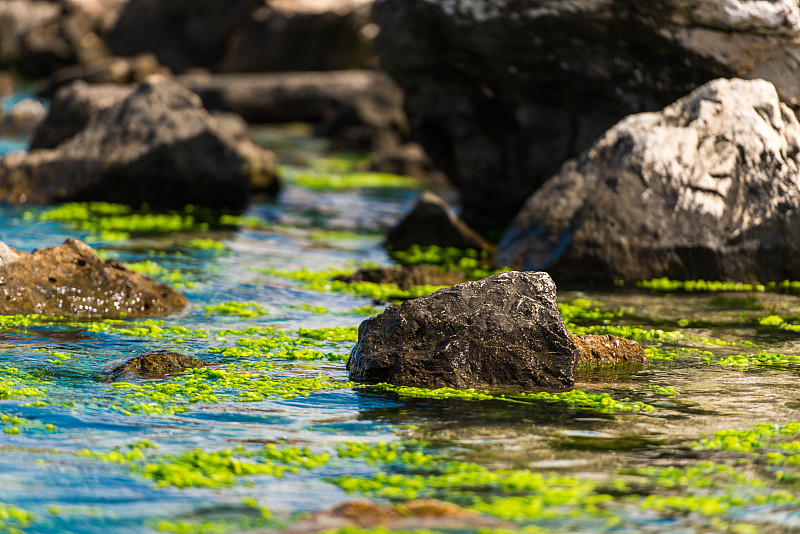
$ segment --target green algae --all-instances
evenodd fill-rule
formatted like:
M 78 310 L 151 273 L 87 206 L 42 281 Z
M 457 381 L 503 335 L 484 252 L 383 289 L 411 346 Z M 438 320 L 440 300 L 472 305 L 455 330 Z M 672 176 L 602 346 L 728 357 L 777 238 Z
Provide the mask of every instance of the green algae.
M 414 189 L 420 186 L 419 180 L 409 177 L 385 173 L 369 172 L 327 173 L 300 172 L 291 172 L 285 175 L 287 181 L 292 182 L 307 188 L 318 190 L 338 190 L 384 188 L 395 188 Z
M 485 250 L 481 251 L 474 249 L 461 249 L 449 247 L 411 245 L 407 250 L 390 250 L 389 255 L 398 264 L 407 266 L 421 264 L 434 265 L 446 271 L 453 269 L 463 272 L 466 277 L 473 280 L 481 279 L 509 270 L 505 269 L 496 270 L 491 268 L 489 252 Z
M 16 399 L 47 396 L 47 390 L 41 388 L 42 384 L 46 386 L 47 382 L 31 374 L 24 372 L 17 368 L 12 367 L 0 366 L 0 400 L 11 399 Z
M 673 280 L 663 277 L 635 283 L 639 287 L 663 293 L 670 293 L 679 291 L 688 292 L 775 292 L 800 295 L 800 281 L 791 281 L 787 280 L 753 284 L 737 282 L 725 281 L 687 280 Z
M 143 260 L 145 261 L 125 264 L 128 269 L 148 276 L 162 282 L 170 284 L 178 288 L 192 288 L 196 286 L 196 282 L 186 273 L 179 270 L 166 268 L 151 260 Z
M 269 314 L 268 310 L 261 305 L 253 301 L 243 302 L 230 301 L 218 304 L 203 306 L 203 308 L 208 314 L 233 315 L 243 318 L 257 318 Z
M 4 502 L 0 502 L 0 532 L 7 534 L 24 534 L 22 529 L 30 527 L 35 519 L 34 514 L 27 510 L 13 506 Z
M 654 385 L 648 385 L 648 388 L 654 393 L 662 396 L 669 397 L 677 397 L 679 393 L 675 389 L 670 387 L 653 384 Z

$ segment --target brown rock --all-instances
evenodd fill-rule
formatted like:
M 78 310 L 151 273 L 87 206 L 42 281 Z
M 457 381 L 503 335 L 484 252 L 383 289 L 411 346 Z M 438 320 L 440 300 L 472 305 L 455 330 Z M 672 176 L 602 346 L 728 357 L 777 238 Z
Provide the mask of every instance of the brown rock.
M 47 114 L 46 110 L 42 103 L 37 100 L 30 98 L 25 98 L 9 109 L 5 111 L 0 129 L 0 135 L 7 137 L 13 137 L 30 138 L 42 122 Z
M 419 144 L 411 142 L 398 147 L 376 154 L 370 165 L 372 171 L 406 176 L 443 184 L 447 183 L 446 176 L 436 168 L 428 155 Z
M 455 269 L 447 271 L 433 265 L 419 264 L 411 266 L 398 266 L 369 269 L 361 269 L 352 275 L 340 276 L 335 279 L 349 283 L 358 282 L 370 282 L 382 284 L 394 284 L 404 291 L 416 286 L 426 285 L 437 286 L 449 286 L 468 281 L 463 272 Z
M 142 274 L 131 271 L 115 259 L 103 260 L 86 244 L 70 237 L 61 245 L 45 249 L 36 249 L 32 253 L 18 252 L 6 247 L 3 262 L 0 266 L 0 314 L 28 314 L 84 316 L 88 317 L 155 316 L 178 312 L 187 304 L 186 298 L 170 286 L 157 282 Z
M 582 335 L 570 334 L 570 337 L 577 347 L 579 355 L 578 364 L 604 364 L 627 363 L 646 363 L 647 359 L 644 351 L 640 345 L 634 341 L 611 335 Z
M 202 368 L 211 365 L 207 361 L 188 355 L 166 350 L 160 350 L 150 352 L 124 360 L 118 360 L 107 365 L 103 370 L 110 381 L 116 382 L 139 378 L 160 379 L 170 375 L 178 374 L 189 368 Z

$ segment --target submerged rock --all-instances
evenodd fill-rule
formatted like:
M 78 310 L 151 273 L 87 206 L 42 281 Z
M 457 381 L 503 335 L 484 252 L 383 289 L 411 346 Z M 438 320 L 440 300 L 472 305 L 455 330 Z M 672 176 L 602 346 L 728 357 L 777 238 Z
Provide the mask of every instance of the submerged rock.
M 150 352 L 124 360 L 112 362 L 104 368 L 103 372 L 111 382 L 116 382 L 143 378 L 150 379 L 161 379 L 169 375 L 179 374 L 187 369 L 207 367 L 210 363 L 193 356 L 166 350 L 159 350 Z
M 386 309 L 382 314 L 362 322 L 359 328 L 358 343 L 351 353 L 347 366 L 351 380 L 367 382 L 386 382 L 402 386 L 425 387 L 542 389 L 565 390 L 573 387 L 577 350 L 556 307 L 556 286 L 546 272 L 508 272 L 477 281 L 463 283 Z
M 429 246 L 452 247 L 462 249 L 472 249 L 493 252 L 494 246 L 487 241 L 460 219 L 447 204 L 437 195 L 430 191 L 423 191 L 412 210 L 394 227 L 388 231 L 384 244 L 391 249 L 404 250 L 414 245 Z
M 455 269 L 445 271 L 437 266 L 425 264 L 419 264 L 411 266 L 396 266 L 365 269 L 360 269 L 353 274 L 336 277 L 335 279 L 349 283 L 364 282 L 370 282 L 380 284 L 394 284 L 403 290 L 408 290 L 413 287 L 426 285 L 435 286 L 452 285 L 462 283 L 468 280 L 466 276 L 462 271 Z
M 250 182 L 276 182 L 274 156 L 269 150 L 255 146 L 251 141 L 231 138 L 204 108 L 198 96 L 175 84 L 146 82 L 140 85 L 126 97 L 94 113 L 80 132 L 52 149 L 12 154 L 0 160 L 0 201 L 7 203 L 46 203 L 76 200 L 98 200 L 136 205 L 145 202 L 154 207 L 184 207 L 187 203 L 243 210 L 247 203 Z
M 628 363 L 646 363 L 647 359 L 644 351 L 639 344 L 631 340 L 611 335 L 581 335 L 569 334 L 578 349 L 578 358 L 579 364 L 605 364 Z
M 608 131 L 577 160 L 567 163 L 558 174 L 528 200 L 501 243 L 495 256 L 499 263 L 527 269 L 545 269 L 562 279 L 641 280 L 664 276 L 681 279 L 732 280 L 750 282 L 800 278 L 800 124 L 792 111 L 780 101 L 773 85 L 763 80 L 720 79 L 712 81 L 657 113 L 630 115 Z
M 687 1 L 571 0 L 378 0 L 374 12 L 381 29 L 375 41 L 382 66 L 406 92 L 406 106 L 413 139 L 421 143 L 436 164 L 457 186 L 462 196 L 463 218 L 474 227 L 508 224 L 527 198 L 559 169 L 563 161 L 576 156 L 616 122 L 629 114 L 660 109 L 710 80 L 719 77 L 767 78 L 777 86 L 782 97 L 793 106 L 800 104 L 800 63 L 796 58 L 800 33 L 800 8 L 795 0 L 721 0 Z
M 53 316 L 63 315 L 119 318 L 123 314 L 129 317 L 165 315 L 183 310 L 187 303 L 186 298 L 170 286 L 157 282 L 142 274 L 131 271 L 117 260 L 101 260 L 91 247 L 80 241 L 70 237 L 61 245 L 45 249 L 36 249 L 32 253 L 18 252 L 3 244 L 0 250 L 3 259 L 0 263 L 0 314 L 37 314 Z

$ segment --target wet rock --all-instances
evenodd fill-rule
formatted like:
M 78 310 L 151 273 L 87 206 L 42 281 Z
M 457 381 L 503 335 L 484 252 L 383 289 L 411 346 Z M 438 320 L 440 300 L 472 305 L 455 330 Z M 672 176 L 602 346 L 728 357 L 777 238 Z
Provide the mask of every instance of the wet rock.
M 138 86 L 130 95 L 91 116 L 85 128 L 72 138 L 53 149 L 34 150 L 26 154 L 11 154 L 0 160 L 0 201 L 8 203 L 43 203 L 74 200 L 99 200 L 137 205 L 144 202 L 156 207 L 181 207 L 189 203 L 213 207 L 243 209 L 248 200 L 250 182 L 275 182 L 274 154 L 246 140 L 231 139 L 203 107 L 198 96 L 175 84 L 147 82 Z
M 211 364 L 207 361 L 188 355 L 166 350 L 159 350 L 150 352 L 124 360 L 118 360 L 107 365 L 102 371 L 111 382 L 128 381 L 134 379 L 161 379 L 167 376 L 178 374 L 190 368 L 204 368 Z
M 70 66 L 59 69 L 45 78 L 38 81 L 34 87 L 34 92 L 41 97 L 52 97 L 59 88 L 79 80 L 92 84 L 139 84 L 153 77 L 168 78 L 171 74 L 169 69 L 159 64 L 157 58 L 152 54 L 143 53 L 132 57 L 107 56 L 90 63 Z
M 403 290 L 408 290 L 416 286 L 427 285 L 435 286 L 454 285 L 467 281 L 465 274 L 459 270 L 453 269 L 446 271 L 434 265 L 420 264 L 411 266 L 397 266 L 368 269 L 361 269 L 352 275 L 340 276 L 335 279 L 349 283 L 362 282 L 369 282 L 381 284 L 394 284 Z
M 556 307 L 556 287 L 548 274 L 541 272 L 509 272 L 443 289 L 426 296 L 408 301 L 399 306 L 390 306 L 382 314 L 362 322 L 359 328 L 358 344 L 352 351 L 347 366 L 351 380 L 367 382 L 386 382 L 397 385 L 419 387 L 538 389 L 564 390 L 573 387 L 577 350 Z
M 14 261 L 18 258 L 19 254 L 16 250 L 10 247 L 4 242 L 0 241 L 0 268 Z
M 393 530 L 432 529 L 458 530 L 485 527 L 508 527 L 510 524 L 452 504 L 432 499 L 412 501 L 398 505 L 379 504 L 363 500 L 347 501 L 331 509 L 314 512 L 311 516 L 296 522 L 282 532 L 286 534 L 309 534 L 318 532 L 338 530 L 348 527 L 358 527 L 365 529 L 383 527 Z
M 800 126 L 793 112 L 780 101 L 773 85 L 763 80 L 714 80 L 657 113 L 636 114 L 621 120 L 575 161 L 567 163 L 558 174 L 528 200 L 501 243 L 496 254 L 497 262 L 527 269 L 547 269 L 560 279 L 639 280 L 663 276 L 682 279 L 735 280 L 749 282 L 800 278 L 800 151 Z
M 369 71 L 333 71 L 319 72 L 249 74 L 188 75 L 175 77 L 175 81 L 199 95 L 208 109 L 230 111 L 242 116 L 248 123 L 271 123 L 304 122 L 315 123 L 315 135 L 332 138 L 335 145 L 352 149 L 378 151 L 389 150 L 401 144 L 407 133 L 406 119 L 402 107 L 403 93 L 384 73 Z
M 6 72 L 0 71 L 0 96 L 8 95 L 13 93 L 15 85 L 13 77 Z M 0 108 L 0 113 L 2 110 Z
M 427 246 L 434 245 L 442 247 L 452 247 L 462 249 L 473 249 L 490 252 L 494 252 L 494 246 L 483 238 L 460 219 L 440 197 L 431 191 L 423 191 L 412 210 L 408 213 L 404 219 L 388 232 L 384 243 L 386 247 L 398 250 L 406 249 L 414 245 Z
M 475 228 L 508 224 L 527 198 L 558 170 L 562 163 L 588 148 L 609 127 L 631 113 L 658 110 L 710 80 L 720 77 L 766 78 L 775 83 L 782 97 L 794 106 L 800 104 L 800 64 L 794 58 L 799 52 L 800 10 L 794 1 L 731 0 L 640 2 L 624 0 L 593 1 L 487 0 L 456 2 L 446 0 L 378 0 L 374 15 L 382 29 L 375 41 L 382 67 L 404 88 L 412 136 L 459 189 L 464 209 L 462 217 Z
M 448 182 L 445 175 L 434 166 L 430 158 L 418 143 L 406 143 L 401 146 L 376 154 L 369 167 L 372 171 L 406 176 L 443 184 Z
M 13 137 L 30 138 L 45 118 L 47 111 L 41 102 L 31 98 L 27 98 L 20 101 L 10 109 L 6 110 L 5 114 L 2 118 L 2 125 L 0 128 L 0 135 L 7 137 Z
M 45 249 L 37 249 L 30 253 L 11 251 L 3 247 L 4 260 L 0 267 L 0 314 L 30 314 L 105 317 L 118 317 L 123 314 L 131 317 L 164 315 L 177 312 L 184 308 L 187 302 L 185 297 L 168 285 L 157 282 L 144 275 L 131 271 L 116 260 L 101 260 L 89 245 L 70 237 L 61 245 Z
M 611 335 L 580 335 L 570 334 L 571 339 L 578 349 L 578 358 L 579 364 L 605 364 L 628 363 L 646 363 L 647 359 L 644 351 L 639 344 L 631 340 Z
M 375 62 L 372 40 L 378 28 L 369 19 L 372 0 L 268 0 L 206 0 L 202 2 L 191 0 L 130 0 L 125 7 L 109 39 L 110 46 L 115 54 L 128 56 L 144 52 L 153 52 L 162 63 L 176 72 L 184 72 L 197 67 L 215 71 L 238 72 L 328 70 L 372 67 Z

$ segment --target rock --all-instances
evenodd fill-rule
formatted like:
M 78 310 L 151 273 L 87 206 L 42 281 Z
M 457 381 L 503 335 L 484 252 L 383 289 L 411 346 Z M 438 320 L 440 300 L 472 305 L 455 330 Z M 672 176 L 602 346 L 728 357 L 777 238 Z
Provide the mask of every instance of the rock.
M 800 126 L 793 112 L 780 101 L 772 84 L 762 80 L 714 80 L 657 113 L 636 114 L 624 119 L 607 132 L 577 160 L 566 164 L 560 172 L 529 199 L 497 249 L 497 263 L 548 270 L 561 279 L 640 280 L 664 276 L 681 279 L 735 280 L 749 282 L 800 278 Z
M 639 344 L 631 340 L 611 335 L 581 335 L 569 334 L 578 349 L 578 358 L 579 364 L 605 364 L 628 363 L 646 363 L 647 359 L 644 351 Z
M 30 253 L 20 252 L 15 259 L 5 248 L 4 262 L 0 267 L 0 314 L 38 314 L 54 316 L 64 315 L 92 317 L 118 317 L 124 314 L 129 317 L 164 315 L 177 312 L 184 308 L 187 302 L 185 297 L 168 285 L 157 282 L 144 275 L 131 271 L 116 260 L 101 260 L 89 245 L 70 237 L 61 245 L 45 249 L 37 249 Z
M 566 390 L 573 387 L 577 350 L 556 307 L 556 287 L 548 274 L 541 272 L 509 272 L 443 289 L 426 296 L 408 301 L 399 306 L 390 306 L 382 314 L 362 322 L 359 328 L 358 343 L 351 353 L 347 366 L 351 380 L 376 383 L 385 382 L 402 386 L 434 388 L 449 387 L 457 388 L 534 389 Z
M 9 246 L 4 242 L 0 241 L 0 268 L 1 268 L 17 259 L 19 255 L 17 251 Z
M 284 530 L 282 534 L 307 534 L 344 529 L 348 527 L 356 527 L 362 529 L 384 528 L 401 531 L 420 529 L 471 530 L 481 527 L 512 527 L 508 523 L 452 504 L 433 499 L 415 500 L 398 505 L 379 504 L 359 499 L 342 503 L 331 509 L 314 512 L 309 517 L 299 520 Z
M 230 111 L 242 116 L 248 123 L 271 123 L 306 122 L 315 123 L 315 135 L 332 138 L 336 146 L 359 150 L 384 151 L 399 146 L 407 134 L 406 119 L 402 109 L 403 93 L 384 73 L 369 71 L 334 71 L 327 72 L 197 75 L 178 76 L 174 80 L 199 95 L 208 109 Z
M 197 358 L 193 356 L 166 350 L 157 350 L 127 359 L 112 362 L 103 369 L 104 373 L 111 382 L 128 381 L 134 379 L 162 379 L 170 375 L 178 374 L 190 368 L 203 368 L 209 366 L 209 362 Z
M 349 283 L 362 282 L 369 282 L 381 284 L 394 284 L 403 290 L 408 290 L 416 286 L 429 285 L 433 286 L 454 285 L 467 281 L 465 274 L 459 270 L 453 269 L 446 271 L 434 265 L 420 264 L 411 266 L 398 266 L 367 269 L 361 269 L 352 275 L 340 276 L 334 279 Z
M 13 137 L 30 138 L 45 118 L 47 111 L 40 101 L 30 98 L 25 98 L 17 103 L 9 110 L 7 110 L 2 118 L 2 127 L 0 127 L 0 135 L 6 137 Z
M 375 41 L 382 66 L 406 92 L 406 107 L 413 139 L 419 142 L 461 193 L 464 220 L 477 229 L 508 224 L 525 200 L 560 168 L 561 164 L 589 147 L 604 131 L 628 114 L 658 110 L 710 80 L 719 77 L 767 78 L 775 83 L 782 97 L 793 106 L 800 105 L 800 61 L 800 11 L 796 1 L 729 0 L 638 2 L 623 0 L 573 0 L 564 2 L 536 0 L 378 0 L 374 12 L 381 31 Z
M 132 57 L 106 56 L 90 63 L 70 66 L 59 69 L 45 78 L 38 81 L 34 87 L 34 92 L 39 96 L 48 98 L 53 96 L 59 88 L 79 80 L 94 84 L 134 84 L 143 82 L 154 77 L 165 79 L 171 75 L 169 69 L 159 64 L 157 58 L 152 54 L 143 53 Z
M 57 92 L 51 102 L 48 114 L 35 132 L 30 144 L 30 149 L 54 148 L 73 137 L 85 129 L 91 120 L 98 112 L 122 101 L 130 96 L 135 88 L 131 86 L 103 85 L 90 85 L 82 81 L 78 81 L 62 88 Z
M 14 92 L 15 83 L 13 77 L 9 74 L 0 70 L 0 96 L 3 96 L 11 94 Z M 0 36 L 0 43 L 2 39 Z
M 462 249 L 474 249 L 484 251 L 493 252 L 495 247 L 483 238 L 460 219 L 440 197 L 431 191 L 423 191 L 412 210 L 394 227 L 387 234 L 384 244 L 387 248 L 398 250 L 407 249 L 413 245 L 428 246 L 452 247 Z
M 145 202 L 154 207 L 182 207 L 189 203 L 212 207 L 243 209 L 248 200 L 250 182 L 271 183 L 275 181 L 274 157 L 271 152 L 254 145 L 248 140 L 232 139 L 203 108 L 199 97 L 175 84 L 166 82 L 140 84 L 128 97 L 94 113 L 83 131 L 52 149 L 34 150 L 26 154 L 10 154 L 0 160 L 0 201 L 8 203 L 44 203 L 75 200 L 98 200 L 136 205 Z
M 144 52 L 153 52 L 161 63 L 178 73 L 195 68 L 231 72 L 297 71 L 333 70 L 372 67 L 376 62 L 371 42 L 378 28 L 369 21 L 370 8 L 373 0 L 225 0 L 207 0 L 200 2 L 189 0 L 130 0 L 125 7 L 109 39 L 110 47 L 115 54 L 128 56 Z
M 448 183 L 445 175 L 435 167 L 429 157 L 418 143 L 406 143 L 401 146 L 376 154 L 370 165 L 371 171 L 407 176 L 438 183 Z

